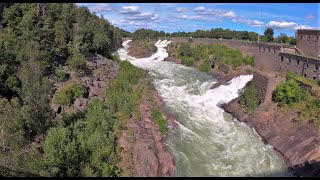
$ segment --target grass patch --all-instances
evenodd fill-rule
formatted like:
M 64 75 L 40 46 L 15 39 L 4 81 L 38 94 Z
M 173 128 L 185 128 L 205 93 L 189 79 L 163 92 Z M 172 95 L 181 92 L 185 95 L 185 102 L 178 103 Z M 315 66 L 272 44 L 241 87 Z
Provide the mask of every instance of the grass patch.
M 160 128 L 160 132 L 164 135 L 168 132 L 168 126 L 167 122 L 164 118 L 161 112 L 158 108 L 154 108 L 151 110 L 151 114 L 156 123 L 158 124 Z

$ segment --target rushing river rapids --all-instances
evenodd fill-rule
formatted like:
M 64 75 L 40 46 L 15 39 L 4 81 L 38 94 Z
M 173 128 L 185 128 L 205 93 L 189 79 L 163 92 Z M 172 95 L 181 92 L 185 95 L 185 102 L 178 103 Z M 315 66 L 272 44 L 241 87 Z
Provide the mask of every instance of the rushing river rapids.
M 117 52 L 121 60 L 128 60 L 134 65 L 141 68 L 147 69 L 152 78 L 157 91 L 164 100 L 166 104 L 164 110 L 177 118 L 179 127 L 168 135 L 166 143 L 174 158 L 177 166 L 176 176 L 287 176 L 286 168 L 284 160 L 273 150 L 271 146 L 264 144 L 256 132 L 245 124 L 237 121 L 217 106 L 221 103 L 225 103 L 230 101 L 238 96 L 238 91 L 242 89 L 248 81 L 252 80 L 252 75 L 239 76 L 232 79 L 228 85 L 223 85 L 213 89 L 209 88 L 217 81 L 209 75 L 194 68 L 163 61 L 168 55 L 164 47 L 171 42 L 163 41 L 159 41 L 155 44 L 158 48 L 158 51 L 150 57 L 138 59 L 127 55 L 128 41 L 123 43 L 123 48 L 118 50 Z

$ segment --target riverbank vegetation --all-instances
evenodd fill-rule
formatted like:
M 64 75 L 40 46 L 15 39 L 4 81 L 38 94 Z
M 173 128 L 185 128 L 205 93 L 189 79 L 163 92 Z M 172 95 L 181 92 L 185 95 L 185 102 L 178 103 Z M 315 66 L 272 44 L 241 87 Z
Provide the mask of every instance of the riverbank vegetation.
M 286 77 L 286 81 L 278 86 L 276 90 L 273 94 L 273 100 L 278 103 L 283 108 L 296 109 L 299 116 L 295 119 L 302 122 L 309 122 L 307 121 L 313 122 L 316 127 L 320 130 L 320 87 L 315 80 L 308 79 L 294 74 L 291 72 L 287 72 Z
M 181 63 L 188 66 L 193 66 L 204 72 L 209 72 L 213 67 L 217 67 L 226 73 L 230 70 L 238 67 L 242 65 L 248 65 L 253 66 L 254 62 L 253 58 L 249 56 L 243 56 L 238 50 L 234 50 L 223 45 L 217 44 L 206 45 L 200 44 L 202 45 L 197 45 L 186 43 L 182 43 L 170 46 L 170 54 L 178 54 L 177 58 L 181 59 Z
M 256 95 L 256 91 L 254 85 L 253 86 L 252 81 L 250 81 L 242 91 L 240 94 L 240 103 L 244 108 L 247 113 L 252 113 L 258 106 L 260 104 L 259 100 Z
M 168 126 L 167 122 L 163 116 L 162 112 L 157 108 L 154 108 L 151 110 L 151 114 L 156 123 L 158 124 L 160 128 L 160 132 L 164 135 L 168 132 Z

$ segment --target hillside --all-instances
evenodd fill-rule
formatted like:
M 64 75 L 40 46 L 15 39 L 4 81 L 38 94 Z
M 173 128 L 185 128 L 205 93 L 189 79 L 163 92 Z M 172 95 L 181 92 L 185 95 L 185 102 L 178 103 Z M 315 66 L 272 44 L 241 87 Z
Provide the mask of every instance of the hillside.
M 0 176 L 125 176 L 137 172 L 142 163 L 147 166 L 144 162 L 135 162 L 137 167 L 128 166 L 124 164 L 134 160 L 121 151 L 134 142 L 130 142 L 124 145 L 118 142 L 127 126 L 127 121 L 138 126 L 144 122 L 139 119 L 147 118 L 152 121 L 156 118 L 160 118 L 162 123 L 166 123 L 162 116 L 162 112 L 155 100 L 156 94 L 148 81 L 145 71 L 135 67 L 127 62 L 121 62 L 111 53 L 121 46 L 123 36 L 127 36 L 129 33 L 112 25 L 102 17 L 91 14 L 87 8 L 78 7 L 74 4 L 49 4 L 35 3 L 25 4 L 15 3 L 5 9 L 1 3 L 2 19 L 0 29 L 0 147 Z M 160 125 L 157 121 L 148 126 L 153 126 L 153 134 L 141 130 L 145 137 L 158 139 L 150 142 L 138 139 L 143 145 L 154 146 L 157 142 L 157 149 L 148 152 L 157 163 L 161 159 L 167 159 L 166 164 L 174 162 L 166 149 L 159 145 L 159 141 L 166 135 L 160 133 Z M 173 169 L 165 169 L 165 165 L 161 162 L 158 167 L 153 167 L 157 175 L 172 175 Z M 151 117 L 141 113 L 157 110 L 159 116 Z M 122 138 L 122 141 L 136 137 L 135 133 Z M 142 149 L 135 153 L 142 153 L 146 150 Z M 142 110 L 138 108 L 147 103 Z M 155 154 L 161 152 L 162 156 Z M 144 173 L 140 169 L 138 173 Z

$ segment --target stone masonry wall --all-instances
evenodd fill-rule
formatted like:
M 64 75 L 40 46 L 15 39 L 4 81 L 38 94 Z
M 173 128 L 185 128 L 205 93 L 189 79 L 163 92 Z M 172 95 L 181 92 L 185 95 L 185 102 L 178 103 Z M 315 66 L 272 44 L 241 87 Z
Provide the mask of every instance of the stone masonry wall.
M 256 72 L 253 74 L 253 78 L 252 82 L 254 86 L 256 93 L 257 96 L 260 102 L 263 103 L 265 100 L 267 90 L 269 82 L 269 78 L 260 73 Z
M 317 58 L 320 53 L 320 31 L 318 30 L 298 30 L 296 34 L 297 42 L 297 43 L 296 47 L 302 51 L 305 55 L 312 56 Z
M 285 71 L 289 70 L 293 72 L 298 75 L 302 76 L 316 80 L 320 80 L 320 61 L 314 58 L 301 56 L 293 54 L 285 53 L 279 53 L 280 61 L 279 67 L 279 71 Z

